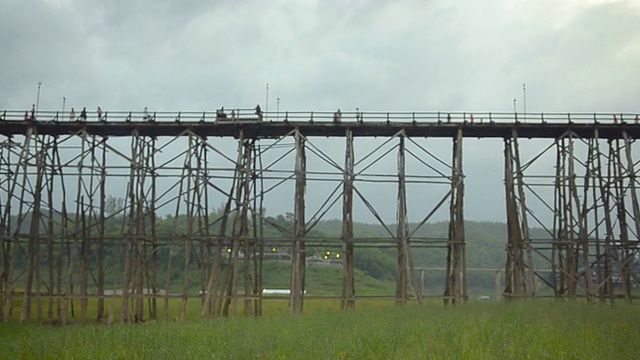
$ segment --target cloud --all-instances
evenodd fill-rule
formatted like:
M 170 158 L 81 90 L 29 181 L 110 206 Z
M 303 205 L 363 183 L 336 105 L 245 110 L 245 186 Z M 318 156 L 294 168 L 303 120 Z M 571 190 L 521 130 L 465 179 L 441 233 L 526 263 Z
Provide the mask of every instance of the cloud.
M 510 110 L 513 98 L 519 96 L 522 83 L 529 83 L 531 108 L 537 111 L 615 109 L 629 111 L 633 103 L 614 90 L 614 96 L 594 105 L 593 99 L 604 99 L 596 93 L 619 88 L 621 78 L 638 83 L 633 67 L 640 32 L 634 26 L 640 17 L 640 9 L 631 2 L 593 1 L 541 1 L 464 3 L 452 4 L 442 1 L 355 1 L 191 2 L 187 5 L 170 2 L 139 1 L 32 1 L 2 3 L 2 9 L 15 15 L 2 24 L 3 42 L 9 54 L 0 78 L 6 85 L 1 106 L 10 108 L 31 100 L 34 84 L 42 80 L 46 105 L 54 106 L 53 98 L 64 96 L 84 102 L 106 102 L 117 108 L 139 107 L 145 104 L 167 109 L 183 108 L 198 109 L 225 103 L 250 105 L 265 98 L 265 83 L 269 83 L 282 104 L 296 108 L 332 109 L 336 107 L 387 110 L 463 109 Z
M 637 97 L 640 92 L 640 72 L 636 69 L 640 54 L 640 7 L 638 1 L 544 0 L 462 2 L 405 0 L 397 1 L 310 1 L 167 1 L 136 0 L 33 0 L 20 1 L 0 0 L 0 11 L 6 15 L 0 23 L 0 40 L 4 54 L 0 60 L 0 109 L 24 109 L 34 102 L 38 82 L 42 82 L 40 108 L 59 110 L 64 96 L 68 106 L 94 108 L 99 105 L 106 110 L 139 110 L 146 106 L 154 110 L 196 111 L 262 105 L 264 109 L 296 110 L 397 111 L 512 111 L 514 98 L 520 111 L 524 105 L 523 83 L 527 90 L 527 111 L 638 112 Z M 483 161 L 501 164 L 501 143 L 468 142 L 466 156 L 470 174 L 481 171 Z M 501 192 L 501 167 L 496 165 L 491 179 L 485 176 L 469 187 L 491 185 L 495 191 Z M 266 84 L 269 83 L 269 104 L 266 104 Z

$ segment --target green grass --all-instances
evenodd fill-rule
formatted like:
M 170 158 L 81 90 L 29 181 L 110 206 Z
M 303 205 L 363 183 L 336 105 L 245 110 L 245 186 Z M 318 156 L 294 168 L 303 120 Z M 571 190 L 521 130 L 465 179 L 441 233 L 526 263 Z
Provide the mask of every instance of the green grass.
M 32 324 L 0 323 L 1 359 L 163 359 L 204 358 L 227 359 L 533 359 L 634 359 L 640 354 L 640 306 L 621 304 L 615 306 L 541 300 L 504 303 L 472 303 L 454 308 L 432 303 L 420 307 L 412 306 L 399 308 L 376 302 L 358 304 L 357 312 L 337 312 L 330 306 L 310 303 L 304 316 L 268 315 L 261 318 L 242 318 L 210 320 L 194 320 L 184 323 L 162 322 L 133 325 L 100 325 L 53 327 Z

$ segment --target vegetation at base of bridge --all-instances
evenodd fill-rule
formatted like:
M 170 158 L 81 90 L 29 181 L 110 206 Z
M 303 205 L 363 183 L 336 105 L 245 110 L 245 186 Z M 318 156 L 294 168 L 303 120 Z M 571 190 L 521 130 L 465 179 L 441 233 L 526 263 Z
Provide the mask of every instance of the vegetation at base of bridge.
M 381 224 L 356 223 L 354 225 L 354 237 L 373 239 L 385 239 L 384 248 L 356 246 L 355 254 L 356 278 L 356 295 L 377 295 L 392 296 L 395 292 L 395 281 L 397 266 L 397 250 L 389 241 L 389 234 Z M 342 251 L 340 241 L 342 224 L 340 220 L 321 220 L 308 234 L 309 238 L 327 245 L 309 247 L 308 255 L 320 260 L 314 264 L 323 265 L 322 257 L 328 250 L 332 254 L 326 263 L 334 266 L 308 266 L 306 273 L 306 288 L 312 296 L 323 295 L 341 296 L 342 287 L 342 268 L 334 256 Z M 467 221 L 465 225 L 466 257 L 467 267 L 504 270 L 506 258 L 505 250 L 507 230 L 506 223 Z M 414 234 L 412 255 L 414 266 L 427 269 L 417 273 L 424 289 L 423 294 L 434 296 L 442 295 L 445 277 L 442 269 L 446 264 L 446 250 L 441 242 L 438 247 L 420 247 L 418 239 L 443 241 L 447 238 L 448 222 L 443 221 L 427 224 Z M 268 239 L 265 251 L 269 256 L 272 250 L 277 254 L 288 254 L 287 246 L 293 226 L 293 214 L 288 213 L 283 215 L 268 216 L 265 222 L 264 238 Z M 175 246 L 170 251 L 175 261 L 184 257 L 181 234 L 185 233 L 187 226 L 187 217 L 181 214 L 176 218 L 168 215 L 156 219 L 156 235 L 165 239 L 175 234 Z M 277 256 L 267 257 L 264 264 L 263 287 L 269 289 L 288 288 L 291 276 L 290 257 L 280 261 L 273 261 Z M 105 251 L 105 282 L 109 291 L 121 290 L 123 249 L 122 243 L 110 242 Z M 495 273 L 488 271 L 469 271 L 467 275 L 468 293 L 470 297 L 489 296 L 493 298 L 495 293 Z M 167 274 L 166 264 L 169 252 L 166 245 L 158 254 L 158 275 L 160 290 L 164 290 L 164 285 L 168 276 L 171 284 L 170 293 L 181 294 L 185 269 L 174 265 L 171 274 Z M 110 216 L 105 225 L 107 236 L 115 239 L 127 237 L 122 232 L 122 224 L 126 219 L 122 214 L 124 199 L 108 196 L 106 203 L 106 213 Z M 222 207 L 209 213 L 209 234 L 218 234 L 220 223 L 215 221 L 223 215 Z M 531 237 L 541 239 L 549 236 L 541 228 L 531 228 Z M 201 290 L 199 281 L 193 280 L 190 287 L 190 294 L 196 296 Z M 537 256 L 535 263 L 537 268 L 550 268 L 549 262 Z M 541 284 L 539 295 L 551 295 L 551 291 Z M 197 279 L 200 271 L 194 267 L 190 273 L 191 279 Z M 25 259 L 18 259 L 15 268 L 19 269 L 25 266 Z M 95 287 L 90 285 L 90 293 L 95 292 Z M 22 232 L 28 232 L 28 228 L 24 225 Z M 395 232 L 394 226 L 390 225 L 391 231 Z M 20 284 L 15 285 L 20 291 Z M 416 225 L 409 224 L 410 229 Z M 223 251 L 230 250 L 226 246 Z
M 395 307 L 391 306 L 362 308 L 355 312 L 340 312 L 319 307 L 302 316 L 265 316 L 259 319 L 239 317 L 234 319 L 200 320 L 181 323 L 169 322 L 146 323 L 134 326 L 128 325 L 101 326 L 97 325 L 56 327 L 10 323 L 0 323 L 0 338 L 2 342 L 2 357 L 7 359 L 74 358 L 88 359 L 167 358 L 279 359 L 286 358 L 326 359 L 636 359 L 640 346 L 637 338 L 640 331 L 640 307 L 634 304 L 598 305 L 567 301 L 534 300 L 497 303 L 476 302 L 454 308 L 430 303 L 423 306 Z
M 358 295 L 393 295 L 395 291 L 395 281 L 397 266 L 397 250 L 389 240 L 390 236 L 383 226 L 378 224 L 354 223 L 354 233 L 356 237 L 372 239 L 379 238 L 384 240 L 383 248 L 356 246 L 355 255 L 356 277 L 356 290 Z M 335 256 L 342 251 L 340 241 L 342 224 L 340 220 L 322 220 L 309 232 L 308 237 L 327 245 L 309 247 L 308 255 L 318 260 L 314 264 L 323 265 L 323 257 L 328 250 L 332 254 L 326 263 L 335 266 L 307 266 L 306 289 L 313 295 L 340 295 L 342 290 L 342 269 Z M 466 221 L 466 253 L 468 267 L 477 268 L 503 269 L 505 264 L 506 223 Z M 264 234 L 267 244 L 265 251 L 268 255 L 264 264 L 263 288 L 288 288 L 290 280 L 290 257 L 280 261 L 273 261 L 278 254 L 287 255 L 291 235 L 286 233 L 293 230 L 293 214 L 266 217 Z M 168 275 L 170 279 L 172 293 L 181 293 L 185 269 L 174 265 L 171 274 L 167 274 L 167 263 L 170 252 L 174 262 L 184 257 L 184 248 L 181 234 L 186 233 L 187 216 L 181 215 L 176 218 L 172 216 L 157 217 L 155 233 L 165 245 L 158 251 L 157 264 L 159 283 L 162 291 Z M 445 277 L 441 268 L 446 265 L 446 251 L 442 242 L 447 238 L 448 222 L 437 222 L 424 225 L 413 237 L 441 241 L 438 247 L 415 247 L 412 253 L 415 267 L 435 267 L 441 270 L 427 270 L 419 274 L 427 295 L 442 295 Z M 106 223 L 106 235 L 116 241 L 110 241 L 105 251 L 105 283 L 108 289 L 119 290 L 121 286 L 124 249 L 122 239 L 126 238 L 126 233 L 122 233 L 124 217 L 120 215 L 124 200 L 110 196 L 107 200 L 106 213 L 110 216 Z M 468 283 L 471 297 L 495 294 L 495 278 L 492 272 L 468 272 Z M 222 216 L 223 211 L 221 207 L 209 214 L 210 234 L 218 234 L 220 223 L 215 221 Z M 190 293 L 197 294 L 201 291 L 199 281 L 195 280 L 191 282 Z M 172 233 L 175 238 L 173 248 L 168 252 L 167 239 Z M 199 278 L 199 270 L 194 267 L 190 276 L 193 280 Z M 25 259 L 18 259 L 16 269 L 26 266 Z M 24 225 L 22 232 L 28 233 L 28 228 Z M 285 234 L 276 228 L 285 229 Z M 231 250 L 226 245 L 223 251 Z M 389 227 L 395 233 L 395 227 Z

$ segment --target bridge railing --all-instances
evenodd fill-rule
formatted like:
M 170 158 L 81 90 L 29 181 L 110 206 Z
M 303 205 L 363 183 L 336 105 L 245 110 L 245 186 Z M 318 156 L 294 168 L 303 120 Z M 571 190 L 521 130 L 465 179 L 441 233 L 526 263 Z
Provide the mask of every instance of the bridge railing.
M 0 122 L 36 121 L 41 122 L 155 122 L 204 122 L 208 123 L 251 122 L 340 123 L 387 124 L 437 124 L 458 123 L 475 124 L 510 123 L 533 124 L 550 123 L 563 124 L 568 123 L 639 124 L 639 113 L 562 113 L 558 112 L 540 113 L 486 112 L 461 112 L 457 111 L 445 112 L 404 112 L 356 111 L 335 112 L 327 111 L 292 111 L 262 112 L 258 114 L 255 109 L 238 108 L 208 111 L 104 111 L 99 119 L 96 111 L 86 112 L 86 118 L 81 117 L 81 112 L 59 111 L 38 111 L 32 116 L 31 111 L 13 110 L 0 110 Z

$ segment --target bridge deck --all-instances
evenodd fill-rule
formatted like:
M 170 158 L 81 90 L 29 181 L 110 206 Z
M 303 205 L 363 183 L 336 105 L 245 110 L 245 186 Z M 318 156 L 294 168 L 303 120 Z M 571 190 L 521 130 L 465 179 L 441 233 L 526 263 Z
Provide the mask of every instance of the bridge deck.
M 508 138 L 512 136 L 512 130 L 517 129 L 518 137 L 529 138 L 558 138 L 570 131 L 583 138 L 595 138 L 597 129 L 597 137 L 607 139 L 619 139 L 624 129 L 630 139 L 640 138 L 640 124 L 558 124 L 504 123 L 485 124 L 434 123 L 368 123 L 342 123 L 338 124 L 326 123 L 291 122 L 254 122 L 218 123 L 182 122 L 178 123 L 142 122 L 87 123 L 73 122 L 42 122 L 35 124 L 35 128 L 38 134 L 55 135 L 73 134 L 83 130 L 90 134 L 102 136 L 131 136 L 134 131 L 143 136 L 178 136 L 188 130 L 205 137 L 238 137 L 242 131 L 244 138 L 275 138 L 284 136 L 296 129 L 306 136 L 315 136 L 338 137 L 345 136 L 347 129 L 351 129 L 354 137 L 385 137 L 392 136 L 403 130 L 408 137 L 454 137 L 460 127 L 464 137 L 479 138 Z M 0 133 L 7 136 L 25 134 L 28 128 L 34 125 L 23 122 L 0 122 Z
M 473 115 L 469 113 L 447 113 L 435 112 L 411 113 L 401 112 L 391 113 L 373 112 L 343 113 L 339 123 L 333 122 L 334 112 L 303 112 L 263 113 L 264 121 L 259 121 L 258 116 L 240 108 L 233 117 L 217 118 L 216 113 L 198 112 L 160 112 L 151 114 L 136 112 L 115 112 L 105 113 L 101 122 L 94 116 L 88 116 L 88 121 L 68 121 L 70 114 L 50 111 L 37 112 L 39 122 L 25 121 L 27 114 L 21 111 L 5 111 L 0 114 L 0 133 L 7 136 L 23 134 L 33 125 L 37 134 L 56 135 L 72 134 L 83 130 L 97 136 L 131 136 L 135 130 L 139 135 L 159 137 L 166 136 L 179 136 L 188 130 L 205 137 L 237 137 L 242 133 L 245 138 L 276 138 L 284 136 L 297 129 L 306 136 L 342 137 L 349 128 L 355 137 L 388 137 L 403 131 L 409 137 L 454 137 L 461 128 L 462 136 L 473 138 L 508 138 L 512 136 L 512 130 L 517 129 L 518 137 L 531 138 L 558 138 L 570 131 L 583 138 L 620 139 L 624 130 L 631 139 L 640 138 L 640 127 L 637 114 L 607 114 L 567 113 L 529 114 L 503 113 L 477 113 Z M 155 121 L 141 121 L 147 116 Z

